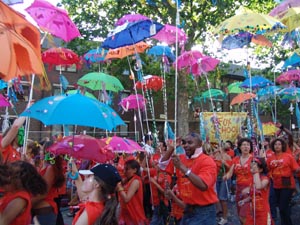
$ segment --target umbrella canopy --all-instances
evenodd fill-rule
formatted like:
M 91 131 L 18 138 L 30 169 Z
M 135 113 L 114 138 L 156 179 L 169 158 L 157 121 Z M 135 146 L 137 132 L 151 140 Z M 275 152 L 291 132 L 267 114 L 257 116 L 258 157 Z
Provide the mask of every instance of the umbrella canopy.
M 97 98 L 91 93 L 86 91 L 85 90 L 83 95 L 90 98 L 97 100 Z M 67 95 L 78 94 L 76 93 L 82 94 L 79 90 L 70 90 L 66 92 Z
M 143 81 L 140 81 L 136 82 L 136 88 L 139 89 L 151 90 L 158 91 L 162 89 L 164 83 L 164 79 L 161 77 L 153 75 L 148 75 L 143 77 Z
M 145 150 L 136 142 L 130 139 L 114 136 L 112 137 L 105 138 L 100 140 L 102 140 L 113 149 L 113 152 L 124 153 L 132 154 L 139 151 L 140 152 L 144 152 Z
M 67 11 L 56 7 L 48 2 L 43 0 L 35 0 L 29 7 L 25 9 L 30 15 L 37 23 L 39 27 L 53 35 L 64 40 L 66 42 L 68 42 L 75 38 L 80 36 L 80 33 L 77 27 L 69 17 Z
M 232 93 L 237 94 L 246 92 L 241 88 L 240 89 L 240 85 L 243 83 L 241 82 L 236 82 L 232 83 L 227 87 L 228 91 L 228 93 Z
M 54 47 L 47 50 L 42 53 L 42 59 L 44 63 L 49 64 L 50 68 L 54 65 L 71 65 L 76 64 L 77 67 L 79 67 L 80 58 L 79 57 L 76 53 L 69 49 L 60 47 Z
M 233 98 L 230 104 L 231 105 L 240 104 L 246 101 L 256 97 L 257 96 L 253 93 L 241 93 L 239 94 Z
M 281 14 L 287 10 L 292 7 L 300 7 L 300 1 L 296 0 L 286 0 L 284 1 L 283 1 L 277 6 L 273 9 L 271 11 L 269 14 L 271 16 L 276 17 L 276 16 Z
M 74 94 L 72 95 L 66 95 L 54 96 L 48 97 L 38 101 L 31 106 L 22 113 L 21 116 L 27 116 L 41 121 L 46 125 L 75 125 L 95 127 L 108 130 L 112 130 L 120 125 L 125 125 L 123 121 L 115 111 L 107 105 L 98 101 L 82 95 L 80 94 Z
M 206 99 L 210 99 L 211 97 L 214 98 L 219 98 L 223 99 L 227 96 L 226 95 L 222 90 L 218 89 L 210 89 L 204 92 L 199 96 L 194 97 L 194 101 L 198 101 L 202 100 L 206 101 Z
M 110 49 L 107 54 L 105 58 L 106 60 L 109 59 L 121 59 L 127 56 L 136 54 L 137 53 L 143 53 L 146 49 L 150 47 L 147 43 L 143 42 L 139 42 L 139 43 L 129 46 L 126 46 L 114 49 Z
M 214 70 L 218 64 L 219 64 L 220 60 L 207 56 L 202 56 L 202 57 L 198 59 L 196 63 L 195 63 L 191 66 L 191 70 L 193 75 L 202 75 L 202 73 L 206 73 Z
M 288 9 L 281 14 L 277 15 L 281 22 L 287 26 L 288 31 L 290 31 L 290 32 L 295 29 L 299 27 L 300 27 L 299 21 L 300 19 L 300 7 L 299 7 L 293 7 Z M 300 4 L 298 5 L 300 6 Z
M 120 81 L 116 77 L 100 72 L 94 72 L 86 74 L 80 78 L 77 82 L 77 84 L 81 86 L 86 87 L 92 90 L 107 90 L 115 92 L 118 92 L 124 90 L 124 88 Z
M 104 49 L 99 47 L 100 48 L 94 49 L 92 49 L 88 51 L 88 52 L 84 54 L 84 60 L 88 61 L 86 62 L 95 63 L 103 62 L 105 61 L 105 57 L 108 51 L 109 50 Z
M 222 48 L 230 50 L 234 49 L 241 48 L 248 45 L 251 41 L 252 36 L 254 36 L 251 33 L 247 32 L 241 32 L 239 33 L 234 35 L 230 35 L 225 38 L 222 42 Z
M 300 65 L 300 53 L 299 49 L 298 51 L 295 50 L 293 54 L 287 59 L 284 61 L 284 65 L 282 67 L 283 69 L 288 67 L 289 66 L 296 67 Z
M 288 83 L 288 84 L 294 81 L 295 82 L 299 82 L 300 80 L 300 70 L 290 70 L 288 71 L 287 71 L 283 73 L 279 76 L 276 78 L 276 82 L 280 83 L 281 84 Z
M 298 29 L 297 29 L 295 30 L 294 30 L 290 32 L 288 32 L 285 34 L 281 44 L 283 46 L 291 47 L 289 48 L 295 49 L 297 45 L 300 46 L 300 33 Z
M 262 88 L 257 92 L 257 96 L 259 101 L 265 101 L 271 98 L 272 99 L 274 99 L 277 93 L 280 89 L 280 87 L 276 86 L 268 86 L 264 88 Z
M 240 87 L 245 88 L 250 88 L 254 89 L 261 88 L 272 85 L 275 85 L 271 81 L 263 77 L 259 76 L 253 76 L 253 77 L 245 79 L 241 84 Z
M 143 20 L 138 22 L 130 23 L 126 23 L 121 26 L 118 27 L 110 34 L 108 36 L 104 41 L 102 45 L 103 48 L 109 48 L 113 49 L 129 45 L 132 45 L 153 36 L 159 31 L 163 28 L 163 25 L 157 22 L 149 20 Z
M 239 11 L 236 15 L 229 18 L 224 21 L 215 28 L 214 33 L 218 33 L 226 35 L 230 34 L 234 34 L 238 32 L 244 31 L 248 31 L 252 33 L 262 32 L 275 30 L 280 29 L 285 27 L 280 21 L 270 16 L 254 12 L 250 10 L 243 7 L 241 7 Z
M 174 61 L 176 57 L 175 56 L 172 50 L 169 46 L 159 45 L 155 46 L 154 46 L 150 48 L 147 52 L 148 55 L 159 56 L 167 56 L 170 60 Z
M 192 51 L 187 51 L 183 53 L 176 59 L 177 61 L 177 65 L 178 69 L 184 68 L 186 67 L 190 67 L 198 62 L 198 58 L 199 59 L 203 57 L 202 53 L 196 50 L 190 50 Z M 173 63 L 174 67 L 176 65 L 175 62 Z
M 114 157 L 114 153 L 106 147 L 106 143 L 103 141 L 95 138 L 88 135 L 75 135 L 71 136 L 68 136 L 50 146 L 47 150 L 48 151 L 56 155 L 63 154 L 67 154 L 75 158 L 80 159 L 86 159 L 95 161 L 99 163 L 104 163 L 113 159 Z
M 184 45 L 188 39 L 187 36 L 184 31 L 179 28 L 175 26 L 166 24 L 157 34 L 152 37 L 153 38 L 161 42 L 163 42 L 169 45 L 176 43 L 176 39 L 178 41 L 179 45 Z
M 0 107 L 7 107 L 11 106 L 11 105 L 7 97 L 6 97 L 1 94 L 0 95 Z
M 40 43 L 40 34 L 37 28 L 25 19 L 23 15 L 20 14 L 5 4 L 0 0 L 0 41 L 1 47 L 0 62 L 0 78 L 6 81 L 21 75 L 28 75 L 33 74 L 42 75 L 44 72 L 43 65 L 40 54 L 41 50 Z
M 132 94 L 127 97 L 122 99 L 120 103 L 119 103 L 125 111 L 128 111 L 128 109 L 136 109 L 145 110 L 146 102 L 146 100 L 142 95 L 138 94 Z
M 115 23 L 115 26 L 120 26 L 126 23 L 130 23 L 144 20 L 149 20 L 149 18 L 143 15 L 139 14 L 127 14 L 123 16 Z
M 289 88 L 284 88 L 278 92 L 278 94 L 281 98 L 282 99 L 293 100 L 297 100 L 297 102 L 300 98 L 300 88 L 294 87 L 287 87 Z

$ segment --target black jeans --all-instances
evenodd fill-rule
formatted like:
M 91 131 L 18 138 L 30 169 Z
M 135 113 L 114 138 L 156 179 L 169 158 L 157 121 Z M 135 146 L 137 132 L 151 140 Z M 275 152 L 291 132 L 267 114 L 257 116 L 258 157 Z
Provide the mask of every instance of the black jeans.
M 287 188 L 277 189 L 274 188 L 277 201 L 280 213 L 281 225 L 292 225 L 291 217 L 290 216 L 291 212 L 291 208 L 290 203 L 294 189 Z

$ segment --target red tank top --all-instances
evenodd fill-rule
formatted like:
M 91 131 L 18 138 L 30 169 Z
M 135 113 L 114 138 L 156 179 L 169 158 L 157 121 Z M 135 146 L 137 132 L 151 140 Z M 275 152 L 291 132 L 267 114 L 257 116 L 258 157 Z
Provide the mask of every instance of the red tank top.
M 88 218 L 87 225 L 92 225 L 96 222 L 97 218 L 101 217 L 101 215 L 104 209 L 104 203 L 102 202 L 85 202 L 87 203 L 83 203 L 79 204 L 80 209 L 76 214 L 73 220 L 72 225 L 75 225 L 77 221 L 81 215 L 84 211 L 84 209 L 87 213 Z

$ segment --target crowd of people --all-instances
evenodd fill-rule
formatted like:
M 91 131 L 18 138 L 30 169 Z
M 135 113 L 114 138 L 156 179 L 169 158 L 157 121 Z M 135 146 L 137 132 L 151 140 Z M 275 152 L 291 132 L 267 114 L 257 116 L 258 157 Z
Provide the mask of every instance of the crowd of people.
M 218 143 L 202 142 L 200 134 L 192 132 L 175 140 L 159 141 L 153 150 L 153 138 L 147 134 L 144 140 L 146 146 L 145 151 L 134 155 L 116 154 L 116 158 L 111 162 L 100 164 L 82 159 L 71 159 L 62 155 L 54 155 L 47 152 L 47 148 L 53 144 L 52 140 L 47 139 L 40 142 L 28 140 L 27 149 L 22 149 L 23 137 L 19 132 L 26 118 L 21 117 L 16 119 L 10 128 L 1 135 L 0 148 L 0 225 L 26 225 L 30 224 L 53 225 L 60 225 L 64 224 L 63 218 L 59 210 L 62 196 L 68 196 L 73 209 L 77 205 L 77 210 L 73 211 L 73 225 L 150 225 L 191 225 L 195 224 L 214 225 L 228 224 L 228 200 L 235 196 L 237 214 L 241 224 L 271 225 L 279 219 L 282 225 L 291 225 L 291 199 L 297 192 L 297 187 L 300 169 L 300 148 L 293 140 L 291 132 L 280 124 L 276 124 L 281 133 L 276 137 L 268 137 L 259 145 L 255 144 L 251 138 L 237 137 L 236 147 L 230 140 Z M 176 152 L 181 148 L 185 151 L 182 155 Z

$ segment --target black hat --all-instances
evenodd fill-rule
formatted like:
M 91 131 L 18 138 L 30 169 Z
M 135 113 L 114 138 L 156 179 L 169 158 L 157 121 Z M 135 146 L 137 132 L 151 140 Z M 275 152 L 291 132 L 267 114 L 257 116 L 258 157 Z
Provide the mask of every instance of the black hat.
M 89 170 L 79 170 L 79 173 L 84 175 L 88 175 L 92 174 L 100 179 L 111 186 L 115 188 L 117 184 L 117 183 L 121 181 L 121 178 L 116 168 L 110 164 L 98 164 Z

